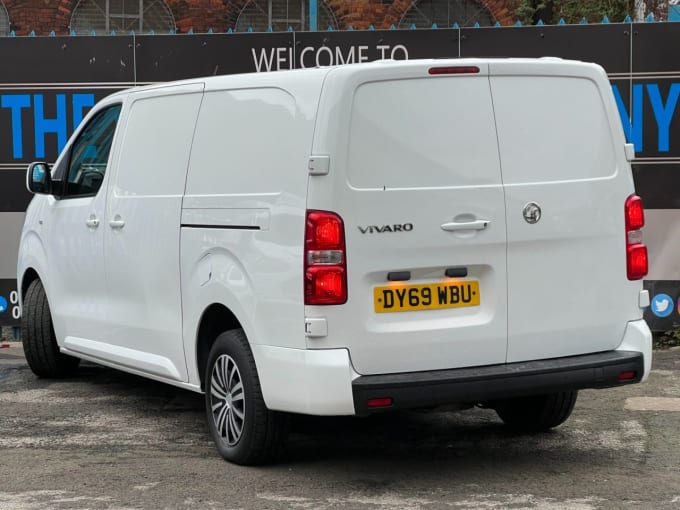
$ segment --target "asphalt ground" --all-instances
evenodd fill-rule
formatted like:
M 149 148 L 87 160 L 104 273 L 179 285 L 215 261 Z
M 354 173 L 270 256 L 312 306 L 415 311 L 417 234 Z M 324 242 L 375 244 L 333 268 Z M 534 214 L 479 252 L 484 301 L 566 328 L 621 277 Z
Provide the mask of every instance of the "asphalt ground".
M 0 509 L 156 509 L 160 508 L 437 509 L 535 509 L 539 510 L 642 509 L 680 509 L 680 350 L 656 351 L 653 372 L 648 383 L 607 390 L 581 392 L 571 420 L 552 432 L 532 436 L 509 433 L 492 410 L 399 412 L 365 419 L 295 417 L 286 459 L 275 465 L 247 469 L 224 462 L 214 450 L 204 421 L 203 396 L 85 362 L 76 378 L 56 381 L 35 378 L 26 365 L 20 345 L 0 350 Z

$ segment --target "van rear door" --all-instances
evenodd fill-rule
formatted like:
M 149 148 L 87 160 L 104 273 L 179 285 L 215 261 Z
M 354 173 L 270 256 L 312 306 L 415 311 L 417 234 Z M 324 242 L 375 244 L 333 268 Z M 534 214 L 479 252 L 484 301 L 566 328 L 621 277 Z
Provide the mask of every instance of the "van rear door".
M 329 175 L 310 175 L 308 209 L 332 210 L 345 220 L 348 301 L 336 306 L 306 306 L 306 316 L 326 319 L 328 335 L 308 337 L 308 348 L 347 347 L 355 370 L 362 374 L 396 373 L 502 363 L 506 360 L 507 336 L 506 238 L 505 207 L 487 66 L 479 63 L 468 66 L 464 61 L 430 63 L 378 63 L 332 69 L 327 77 L 317 120 L 313 154 L 330 156 Z
M 508 362 L 558 357 L 613 349 L 620 343 L 627 322 L 640 316 L 637 299 L 640 283 L 627 281 L 624 223 L 624 203 L 633 190 L 631 171 L 624 152 L 624 138 L 604 72 L 599 67 L 567 62 L 527 63 L 508 61 L 491 63 L 491 87 L 497 124 L 503 179 L 506 188 L 508 241 Z M 534 224 L 529 209 L 539 207 L 541 214 Z

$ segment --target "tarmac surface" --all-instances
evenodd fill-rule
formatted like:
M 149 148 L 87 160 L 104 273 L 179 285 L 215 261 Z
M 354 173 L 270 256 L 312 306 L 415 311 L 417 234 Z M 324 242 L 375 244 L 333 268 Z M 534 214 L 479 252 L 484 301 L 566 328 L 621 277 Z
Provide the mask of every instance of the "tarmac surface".
M 248 469 L 223 462 L 214 449 L 204 421 L 203 396 L 85 362 L 76 378 L 56 381 L 35 378 L 26 365 L 20 345 L 0 350 L 0 509 L 81 509 L 236 508 L 307 509 L 525 509 L 548 510 L 632 509 L 680 509 L 680 350 L 656 351 L 653 372 L 648 383 L 609 390 L 582 391 L 570 421 L 552 432 L 533 436 L 513 434 L 505 429 L 492 410 L 399 412 L 365 419 L 296 417 L 286 459 L 275 465 Z

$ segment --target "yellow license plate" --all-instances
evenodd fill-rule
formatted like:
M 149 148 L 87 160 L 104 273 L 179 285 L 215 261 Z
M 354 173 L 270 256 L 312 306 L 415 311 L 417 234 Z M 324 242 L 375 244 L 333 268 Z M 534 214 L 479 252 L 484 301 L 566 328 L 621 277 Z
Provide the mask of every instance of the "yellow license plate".
M 479 282 L 475 280 L 467 280 L 463 281 L 453 281 L 415 285 L 393 284 L 374 288 L 374 308 L 376 313 L 385 313 L 440 309 L 476 306 L 480 306 L 480 299 Z

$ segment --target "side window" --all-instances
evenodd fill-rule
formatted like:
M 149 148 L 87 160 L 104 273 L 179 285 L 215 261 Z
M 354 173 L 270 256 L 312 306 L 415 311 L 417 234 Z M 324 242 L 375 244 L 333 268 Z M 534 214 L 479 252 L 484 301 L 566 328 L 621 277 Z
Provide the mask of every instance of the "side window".
M 68 168 L 63 197 L 75 197 L 96 195 L 103 181 L 107 166 L 112 143 L 118 119 L 122 105 L 116 105 L 103 110 L 93 117 L 86 127 L 81 131 L 71 148 Z

